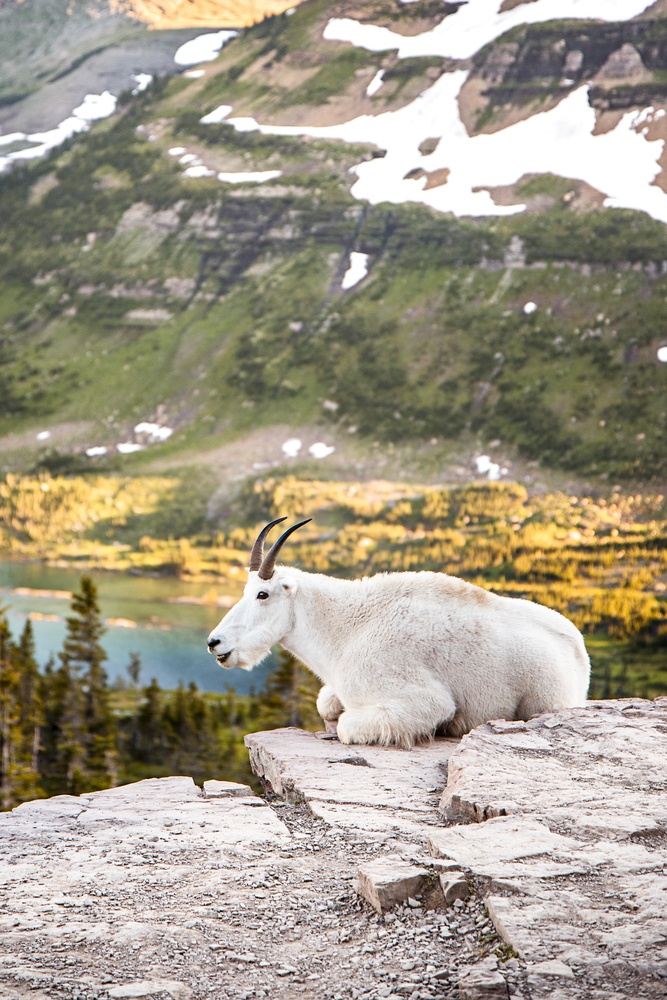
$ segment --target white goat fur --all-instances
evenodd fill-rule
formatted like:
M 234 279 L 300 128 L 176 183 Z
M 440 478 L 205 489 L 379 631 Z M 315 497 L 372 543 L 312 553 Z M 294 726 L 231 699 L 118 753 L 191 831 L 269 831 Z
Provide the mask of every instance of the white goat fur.
M 410 746 L 441 731 L 456 737 L 491 719 L 524 720 L 540 712 L 584 704 L 589 683 L 589 662 L 581 634 L 569 620 L 552 610 L 526 600 L 502 597 L 451 576 L 430 572 L 383 574 L 353 582 L 278 566 L 269 581 L 250 571 L 244 595 L 208 637 L 224 655 L 224 666 L 250 668 L 264 658 L 277 641 L 297 657 L 324 683 L 316 705 L 325 721 L 337 721 L 338 738 L 344 743 Z M 269 598 L 256 598 L 263 591 Z

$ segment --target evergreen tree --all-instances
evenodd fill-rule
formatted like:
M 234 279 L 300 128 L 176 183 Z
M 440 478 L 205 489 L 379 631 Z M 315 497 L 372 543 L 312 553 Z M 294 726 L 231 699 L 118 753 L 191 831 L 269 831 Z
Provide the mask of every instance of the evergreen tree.
M 75 795 L 83 790 L 93 790 L 114 785 L 117 776 L 116 725 L 110 706 L 106 672 L 102 666 L 108 656 L 100 643 L 104 630 L 101 620 L 96 588 L 90 576 L 82 576 L 80 592 L 74 593 L 71 606 L 73 614 L 66 619 L 67 633 L 61 654 L 60 685 L 64 696 L 61 732 L 61 757 L 66 766 L 66 781 L 68 790 Z
M 163 719 L 170 746 L 172 766 L 179 772 L 200 775 L 211 767 L 215 768 L 218 763 L 218 750 L 217 727 L 206 700 L 201 696 L 195 683 L 191 682 L 186 690 L 181 681 L 178 687 L 165 704 Z
M 19 678 L 18 701 L 18 714 L 19 738 L 16 745 L 15 762 L 16 775 L 15 780 L 16 794 L 19 801 L 40 797 L 43 793 L 40 783 L 39 766 L 40 737 L 43 717 L 39 668 L 36 660 L 34 638 L 31 620 L 27 619 L 15 650 L 15 655 Z
M 64 793 L 77 794 L 89 789 L 85 769 L 85 741 L 83 693 L 81 679 L 77 669 L 64 659 L 61 652 L 61 665 L 52 672 L 48 716 L 54 739 L 54 744 L 50 764 L 50 794 Z
M 141 672 L 141 658 L 139 652 L 131 652 L 129 661 L 126 667 L 126 670 L 131 682 L 134 705 L 132 714 L 129 720 L 129 726 L 128 741 L 129 747 L 135 747 L 138 745 L 139 705 L 139 683 Z
M 137 688 L 139 683 L 141 672 L 141 658 L 139 653 L 135 652 L 131 652 L 129 661 L 126 668 L 127 673 L 134 688 Z
M 45 791 L 49 795 L 58 794 L 66 790 L 66 767 L 63 769 L 61 737 L 61 728 L 63 719 L 65 695 L 62 684 L 63 674 L 60 669 L 56 669 L 53 656 L 50 656 L 38 681 L 42 716 L 39 752 L 39 771 Z
M 129 753 L 131 757 L 144 763 L 163 761 L 166 753 L 166 743 L 162 715 L 162 692 L 156 679 L 152 678 L 150 684 L 143 689 L 143 700 L 136 714 L 136 725 L 132 724 L 131 728 Z
M 8 809 L 20 802 L 41 795 L 36 756 L 39 739 L 40 716 L 35 684 L 38 670 L 34 657 L 31 626 L 28 621 L 18 646 L 12 639 L 7 619 L 4 612 L 0 610 L 0 808 Z
M 19 737 L 18 728 L 18 686 L 19 678 L 15 663 L 14 648 L 8 623 L 4 610 L 0 608 L 0 805 L 5 810 L 12 806 L 14 798 L 13 775 L 13 760 L 16 743 Z

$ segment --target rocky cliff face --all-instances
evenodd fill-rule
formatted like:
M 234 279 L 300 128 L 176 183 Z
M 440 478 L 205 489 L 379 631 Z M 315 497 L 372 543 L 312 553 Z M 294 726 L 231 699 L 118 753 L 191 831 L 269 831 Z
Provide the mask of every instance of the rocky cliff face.
M 208 781 L 200 791 L 188 778 L 153 779 L 105 792 L 26 803 L 0 818 L 0 845 L 5 891 L 0 918 L 0 993 L 13 998 L 169 996 L 175 998 L 283 996 L 476 1000 L 514 996 L 528 1000 L 601 1000 L 663 996 L 667 966 L 664 937 L 667 810 L 665 804 L 667 700 L 592 703 L 585 708 L 540 717 L 528 723 L 489 723 L 459 741 L 443 740 L 409 752 L 389 748 L 345 747 L 330 738 L 290 729 L 247 737 L 254 768 L 279 795 L 264 799 L 231 782 Z

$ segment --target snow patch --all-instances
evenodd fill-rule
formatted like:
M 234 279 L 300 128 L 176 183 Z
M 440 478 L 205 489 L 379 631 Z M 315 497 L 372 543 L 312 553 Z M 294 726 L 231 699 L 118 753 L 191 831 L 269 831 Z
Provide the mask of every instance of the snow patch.
M 667 363 L 667 346 L 661 346 L 657 351 L 657 358 L 659 362 L 663 363 Z
M 187 153 L 179 158 L 179 163 L 184 165 L 192 163 L 198 159 L 196 155 L 191 153 Z
M 186 147 L 177 146 L 175 147 L 171 147 L 168 151 L 169 156 L 180 156 L 186 153 Z
M 291 438 L 284 442 L 282 446 L 282 450 L 286 458 L 296 458 L 301 450 L 302 444 L 302 440 L 295 438 Z
M 220 181 L 233 184 L 242 183 L 264 183 L 279 177 L 283 174 L 281 170 L 270 170 L 268 171 L 246 172 L 219 172 L 217 176 Z
M 46 430 L 46 431 L 39 432 L 36 436 L 36 441 L 44 441 L 49 439 L 51 435 L 50 431 Z
M 117 102 L 117 98 L 108 91 L 104 91 L 101 95 L 89 94 L 85 96 L 83 102 L 71 112 L 74 116 L 81 119 L 86 122 L 90 122 L 102 119 L 111 115 L 115 110 Z
M 150 443 L 166 441 L 173 433 L 173 429 L 167 426 L 164 426 L 151 422 L 144 421 L 137 424 L 134 428 L 134 433 L 140 435 L 146 435 Z
M 329 446 L 322 442 L 316 442 L 308 448 L 308 452 L 316 459 L 322 459 L 330 455 L 335 452 L 335 447 Z
M 499 480 L 501 476 L 507 474 L 508 469 L 492 461 L 490 457 L 485 454 L 474 459 L 474 461 L 478 474 L 487 476 L 490 481 L 495 481 Z
M 638 15 L 650 6 L 653 0 L 537 0 L 500 13 L 501 0 L 470 0 L 429 31 L 413 36 L 404 36 L 384 27 L 366 24 L 347 18 L 332 18 L 325 27 L 323 37 L 328 40 L 348 42 L 356 46 L 372 51 L 396 50 L 399 58 L 438 56 L 445 58 L 468 59 L 484 46 L 517 25 L 535 23 L 556 19 L 594 19 L 606 21 L 625 21 Z
M 215 176 L 215 171 L 208 168 L 203 165 L 195 165 L 187 168 L 183 173 L 184 176 L 193 178 L 210 177 Z
M 103 446 L 93 446 L 86 449 L 85 453 L 87 457 L 95 457 L 102 456 L 106 455 L 108 451 L 107 447 Z
M 14 142 L 20 141 L 24 141 L 26 137 L 25 133 L 19 132 L 13 132 L 0 137 L 0 146 L 10 144 Z
M 529 301 L 524 305 L 523 310 L 524 315 L 530 315 L 536 311 L 538 307 L 535 302 Z
M 367 275 L 368 271 L 367 263 L 368 261 L 368 254 L 354 251 L 350 255 L 348 268 L 343 277 L 341 284 L 342 289 L 346 290 L 353 287 L 358 283 Z
M 177 65 L 188 66 L 214 60 L 225 44 L 238 35 L 238 31 L 228 30 L 221 31 L 199 35 L 180 46 L 174 56 L 174 61 Z
M 229 114 L 233 110 L 231 105 L 221 105 L 200 119 L 200 122 L 206 124 L 217 124 L 222 122 Z
M 140 444 L 132 442 L 125 442 L 117 444 L 117 451 L 121 454 L 130 454 L 138 451 L 143 449 L 143 446 Z
M 147 89 L 147 88 L 153 79 L 153 75 L 145 73 L 132 74 L 132 79 L 135 81 L 136 85 L 132 91 L 132 95 L 135 96 Z
M 667 195 L 652 183 L 659 171 L 664 140 L 649 141 L 635 130 L 637 111 L 627 111 L 613 131 L 594 136 L 595 112 L 588 102 L 588 86 L 579 87 L 551 109 L 492 134 L 469 136 L 460 119 L 457 97 L 468 71 L 459 70 L 446 74 L 404 108 L 375 116 L 364 115 L 335 126 L 296 126 L 262 125 L 248 117 L 228 119 L 237 130 L 279 135 L 303 135 L 376 145 L 387 152 L 384 157 L 362 162 L 351 169 L 358 177 L 351 190 L 354 197 L 372 203 L 421 203 L 441 212 L 450 212 L 458 216 L 511 215 L 524 211 L 525 205 L 497 206 L 487 188 L 515 183 L 523 173 L 549 173 L 584 181 L 604 194 L 606 206 L 644 211 L 659 221 L 667 222 Z M 419 167 L 428 172 L 448 168 L 447 183 L 425 190 L 426 178 L 405 177 Z M 441 139 L 433 153 L 423 155 L 418 148 L 425 136 Z
M 185 78 L 192 79 L 196 79 L 200 78 L 205 75 L 205 70 L 201 69 L 195 69 L 186 71 L 182 74 Z
M 379 91 L 383 83 L 384 75 L 384 70 L 380 69 L 377 72 L 366 89 L 366 96 L 371 97 Z

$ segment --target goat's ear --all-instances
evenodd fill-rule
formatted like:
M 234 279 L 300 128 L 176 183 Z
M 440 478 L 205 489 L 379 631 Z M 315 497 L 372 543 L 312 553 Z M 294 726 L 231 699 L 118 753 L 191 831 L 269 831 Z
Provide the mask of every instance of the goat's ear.
M 297 590 L 297 583 L 296 579 L 286 574 L 280 581 L 283 591 L 289 595 L 293 597 Z

